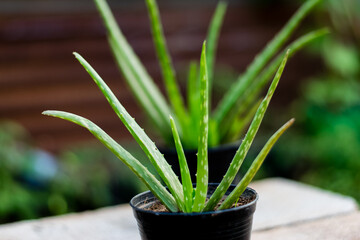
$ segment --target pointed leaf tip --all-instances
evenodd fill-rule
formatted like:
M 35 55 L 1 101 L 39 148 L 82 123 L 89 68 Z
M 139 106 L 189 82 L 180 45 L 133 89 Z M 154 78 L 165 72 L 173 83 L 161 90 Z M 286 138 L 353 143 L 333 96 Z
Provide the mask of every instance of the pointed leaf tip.
M 41 113 L 42 115 L 51 116 L 53 115 L 54 110 L 46 110 Z
M 293 118 L 289 120 L 285 125 L 289 126 L 289 127 L 295 122 L 295 118 Z
M 204 40 L 202 46 L 202 50 L 206 49 L 207 42 L 208 41 Z

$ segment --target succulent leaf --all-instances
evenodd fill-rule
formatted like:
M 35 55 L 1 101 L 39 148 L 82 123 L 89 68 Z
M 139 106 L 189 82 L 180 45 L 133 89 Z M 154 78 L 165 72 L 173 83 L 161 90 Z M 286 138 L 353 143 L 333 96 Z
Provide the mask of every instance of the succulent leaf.
M 218 123 L 222 123 L 227 116 L 234 108 L 239 98 L 246 91 L 248 87 L 260 72 L 263 68 L 283 45 L 292 33 L 304 18 L 321 0 L 310 0 L 305 2 L 301 7 L 293 16 L 282 29 L 266 46 L 261 53 L 256 56 L 253 62 L 249 65 L 244 74 L 240 75 L 238 79 L 225 95 L 217 107 L 214 113 L 214 117 Z
M 277 55 L 275 59 L 270 62 L 266 67 L 254 80 L 238 100 L 236 104 L 238 112 L 234 111 L 228 115 L 221 125 L 223 127 L 217 130 L 220 132 L 220 137 L 222 142 L 228 140 L 229 133 L 230 129 L 236 122 L 236 117 L 242 115 L 249 110 L 252 104 L 258 99 L 261 92 L 263 88 L 269 81 L 272 77 L 276 71 L 282 60 L 287 50 L 285 50 Z M 290 57 L 294 55 L 304 47 L 313 41 L 329 33 L 329 32 L 326 28 L 322 28 L 308 33 L 298 38 L 288 45 L 286 49 L 291 49 L 289 56 Z M 241 133 L 244 129 L 238 128 L 238 133 L 234 133 L 237 135 Z
M 169 210 L 173 212 L 177 212 L 178 210 L 175 200 L 172 196 L 153 174 L 128 152 L 124 149 L 113 139 L 107 134 L 99 127 L 95 124 L 89 120 L 74 114 L 69 113 L 60 111 L 48 111 L 43 112 L 44 115 L 52 116 L 66 120 L 74 123 L 83 127 L 87 129 L 101 142 L 110 150 L 136 174 L 142 181 L 154 194 Z
M 209 211 L 214 209 L 217 204 L 221 199 L 224 195 L 234 179 L 240 168 L 247 154 L 259 128 L 268 106 L 276 88 L 286 64 L 288 58 L 289 50 L 283 60 L 270 86 L 267 94 L 259 106 L 251 124 L 244 138 L 233 159 L 223 179 L 213 194 L 210 198 L 205 208 L 205 211 Z
M 230 208 L 239 198 L 251 181 L 256 174 L 263 162 L 273 146 L 282 134 L 293 124 L 294 120 L 295 119 L 291 119 L 285 124 L 275 133 L 273 135 L 267 142 L 250 167 L 245 175 L 236 187 L 220 206 L 218 209 L 220 210 Z
M 189 123 L 187 134 L 184 134 L 183 139 L 183 144 L 186 148 L 191 149 L 196 149 L 198 143 L 199 129 L 200 113 L 199 109 L 200 101 L 200 93 L 199 95 L 200 81 L 196 62 L 191 62 L 190 64 L 188 78 L 188 92 L 187 90 L 188 97 L 187 102 L 188 100 L 188 104 L 190 119 L 190 125 Z
M 148 137 L 144 131 L 129 114 L 106 84 L 93 68 L 91 67 L 89 63 L 78 54 L 74 53 L 76 57 L 86 70 L 92 78 L 104 95 L 108 101 L 114 111 L 137 142 L 145 153 L 159 174 L 162 179 L 168 187 L 170 191 L 173 195 L 180 209 L 183 210 L 183 196 L 182 187 L 180 181 L 171 168 L 152 140 Z
M 195 197 L 192 212 L 198 212 L 202 210 L 204 206 L 206 199 L 207 195 L 208 179 L 208 134 L 209 116 L 208 95 L 209 97 L 208 86 L 208 80 L 206 58 L 206 42 L 204 42 L 201 55 L 200 66 L 200 124 L 199 141 L 198 145 L 197 162 L 196 187 Z
M 184 202 L 185 206 L 184 208 L 185 212 L 191 212 L 192 210 L 193 196 L 192 197 L 193 192 L 193 188 L 191 178 L 190 172 L 188 166 L 184 152 L 179 135 L 177 129 L 174 119 L 170 116 L 170 121 L 172 129 L 175 144 L 179 162 L 181 176 L 183 188 L 184 198 Z
M 146 0 L 148 10 L 151 23 L 152 34 L 157 56 L 159 60 L 165 85 L 170 102 L 173 109 L 178 122 L 180 123 L 181 131 L 187 124 L 188 119 L 188 115 L 178 86 L 176 80 L 176 75 L 172 63 L 170 55 L 167 48 L 166 41 L 164 36 L 163 29 L 157 4 L 155 0 Z
M 221 28 L 226 11 L 227 7 L 227 3 L 224 1 L 219 1 L 214 14 L 210 23 L 207 36 L 207 53 L 206 51 L 207 59 L 207 64 L 209 83 L 209 93 L 211 93 L 213 76 L 214 74 L 214 68 L 216 56 L 216 51 L 219 37 Z
M 168 117 L 171 111 L 164 97 L 154 82 L 137 56 L 129 44 L 119 28 L 113 15 L 106 1 L 107 0 L 94 0 L 99 11 L 104 21 L 105 26 L 108 32 L 108 36 L 109 42 L 118 65 L 125 77 L 127 83 L 135 94 L 138 101 L 157 127 L 160 133 L 167 139 L 171 138 L 171 132 Z

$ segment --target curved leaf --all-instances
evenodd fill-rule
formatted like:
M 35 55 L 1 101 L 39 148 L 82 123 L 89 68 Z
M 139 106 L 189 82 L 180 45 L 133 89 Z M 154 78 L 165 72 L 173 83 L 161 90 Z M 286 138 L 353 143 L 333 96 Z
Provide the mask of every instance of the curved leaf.
M 124 149 L 114 140 L 100 128 L 89 120 L 74 114 L 69 113 L 60 111 L 44 111 L 43 114 L 63 119 L 74 123 L 83 127 L 87 129 L 101 142 L 119 158 L 123 162 L 140 178 L 153 193 L 169 210 L 173 212 L 177 212 L 178 210 L 176 203 L 173 197 L 166 189 L 156 178 L 153 174 L 136 159 L 128 152 Z

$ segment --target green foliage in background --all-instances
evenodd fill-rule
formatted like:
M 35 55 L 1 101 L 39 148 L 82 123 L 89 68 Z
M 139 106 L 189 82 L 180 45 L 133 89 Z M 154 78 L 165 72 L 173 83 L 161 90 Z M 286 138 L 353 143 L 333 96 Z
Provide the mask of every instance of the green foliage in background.
M 5 223 L 27 219 L 31 219 L 91 209 L 128 202 L 133 195 L 144 190 L 144 186 L 139 184 L 135 176 L 118 162 L 113 160 L 114 156 L 101 146 L 95 144 L 85 147 L 77 147 L 61 152 L 57 158 L 39 149 L 33 147 L 29 136 L 25 129 L 12 122 L 0 122 L 0 223 Z
M 46 199 L 47 194 L 34 188 L 28 188 L 23 186 L 21 178 L 24 178 L 30 170 L 29 166 L 32 156 L 32 148 L 28 146 L 26 132 L 19 126 L 10 122 L 5 122 L 0 125 L 0 223 L 22 219 L 34 218 L 37 217 L 44 211 L 43 206 L 46 205 Z
M 52 193 L 48 202 L 49 208 L 53 213 L 58 214 L 69 212 L 75 212 L 123 203 L 127 203 L 134 195 L 146 189 L 144 185 L 139 184 L 135 176 L 126 168 L 122 164 L 115 160 L 113 154 L 98 144 L 89 144 L 85 147 L 76 147 L 72 149 L 64 151 L 59 155 L 59 171 L 52 181 L 51 189 Z

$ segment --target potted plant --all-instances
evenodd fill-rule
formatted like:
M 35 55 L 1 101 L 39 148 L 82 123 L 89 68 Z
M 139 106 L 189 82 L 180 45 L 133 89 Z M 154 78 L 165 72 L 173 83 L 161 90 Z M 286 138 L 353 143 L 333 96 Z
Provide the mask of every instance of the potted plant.
M 178 156 L 181 173 L 181 182 L 154 143 L 145 132 L 128 113 L 107 85 L 85 59 L 75 52 L 76 57 L 90 75 L 102 92 L 117 115 L 146 154 L 166 187 L 162 185 L 159 179 L 146 168 L 139 160 L 134 157 L 99 127 L 89 120 L 74 114 L 60 111 L 44 111 L 43 114 L 64 119 L 77 124 L 87 129 L 133 171 L 146 185 L 152 191 L 138 195 L 131 200 L 131 205 L 138 222 L 140 233 L 143 239 L 182 239 L 189 236 L 193 239 L 217 239 L 249 239 L 251 231 L 252 215 L 255 210 L 255 205 L 258 197 L 255 191 L 247 187 L 261 165 L 270 150 L 277 140 L 294 121 L 290 120 L 275 133 L 271 137 L 260 152 L 245 175 L 236 186 L 230 186 L 242 164 L 259 128 L 267 108 L 277 86 L 291 50 L 289 50 L 283 59 L 265 97 L 259 105 L 248 130 L 239 147 L 221 182 L 215 185 L 209 183 L 208 159 L 209 119 L 209 77 L 207 69 L 206 46 L 204 41 L 200 62 L 200 78 L 199 90 L 200 96 L 199 129 L 196 183 L 192 184 L 189 170 L 175 119 L 170 116 L 170 124 Z M 152 211 L 158 205 L 162 206 L 165 211 Z M 176 236 L 166 234 L 174 234 L 176 230 Z
M 151 121 L 168 148 L 161 147 L 170 164 L 176 166 L 177 159 L 174 141 L 171 136 L 171 127 L 167 116 L 172 115 L 177 125 L 180 138 L 183 144 L 192 174 L 192 178 L 194 181 L 197 162 L 196 154 L 198 146 L 197 140 L 200 132 L 199 97 L 199 72 L 197 64 L 190 63 L 187 88 L 186 105 L 177 83 L 177 78 L 167 46 L 156 0 L 146 0 L 150 20 L 153 39 L 158 59 L 160 64 L 165 87 L 169 103 L 160 91 L 125 38 L 105 0 L 95 0 L 96 5 L 102 17 L 108 33 L 108 40 L 117 63 L 136 99 Z M 309 0 L 300 8 L 277 35 L 267 45 L 248 67 L 245 72 L 241 74 L 222 99 L 209 116 L 209 165 L 212 166 L 210 177 L 212 182 L 220 182 L 227 169 L 221 167 L 229 165 L 236 150 L 239 139 L 250 122 L 260 102 L 259 96 L 264 87 L 271 78 L 280 64 L 286 49 L 292 49 L 290 55 L 294 54 L 311 41 L 327 33 L 325 29 L 316 30 L 308 33 L 293 41 L 284 49 L 284 45 L 305 16 L 309 13 L 320 0 Z M 228 5 L 223 1 L 219 1 L 208 30 L 206 55 L 210 94 L 214 80 L 214 72 L 216 49 L 222 22 Z M 174 171 L 179 174 L 181 170 L 175 166 Z

